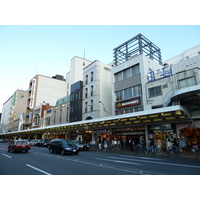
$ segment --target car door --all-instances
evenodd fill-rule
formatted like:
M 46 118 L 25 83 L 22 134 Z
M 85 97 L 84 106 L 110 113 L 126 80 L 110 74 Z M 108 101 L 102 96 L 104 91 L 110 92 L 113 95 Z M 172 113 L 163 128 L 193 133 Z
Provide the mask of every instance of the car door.
M 62 143 L 63 142 L 59 141 L 57 143 L 57 152 L 61 153 L 62 149 L 63 149 L 62 144 Z

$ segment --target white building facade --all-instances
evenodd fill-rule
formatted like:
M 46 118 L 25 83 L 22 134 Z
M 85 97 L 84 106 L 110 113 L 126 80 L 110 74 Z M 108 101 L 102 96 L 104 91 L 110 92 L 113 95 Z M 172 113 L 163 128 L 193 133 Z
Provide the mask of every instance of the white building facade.
M 31 80 L 29 86 L 29 95 L 27 103 L 26 119 L 26 123 L 27 129 L 31 126 L 32 126 L 33 118 L 33 109 L 38 106 L 42 104 L 47 104 L 50 106 L 55 105 L 57 100 L 67 95 L 67 84 L 65 80 L 61 80 L 53 77 L 49 77 L 41 75 L 37 75 L 32 79 Z
M 103 117 L 110 116 L 112 112 L 111 107 L 112 103 L 111 98 L 112 94 L 111 93 L 111 69 L 112 67 L 108 65 L 96 60 L 83 69 L 83 92 L 82 117 L 83 120 L 99 118 Z

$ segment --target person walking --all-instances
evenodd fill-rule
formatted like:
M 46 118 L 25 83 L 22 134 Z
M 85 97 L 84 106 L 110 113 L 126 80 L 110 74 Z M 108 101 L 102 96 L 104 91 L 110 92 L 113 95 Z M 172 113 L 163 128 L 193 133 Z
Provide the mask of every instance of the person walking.
M 131 150 L 132 152 L 134 143 L 131 137 L 129 141 L 130 150 Z

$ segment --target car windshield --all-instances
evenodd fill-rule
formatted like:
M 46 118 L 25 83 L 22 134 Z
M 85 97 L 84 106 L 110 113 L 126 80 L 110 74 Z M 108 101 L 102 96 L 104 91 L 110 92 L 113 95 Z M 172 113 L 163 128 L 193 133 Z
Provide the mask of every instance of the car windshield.
M 75 146 L 75 142 L 71 140 L 64 140 L 67 145 L 70 146 Z
M 16 144 L 19 145 L 23 145 L 27 144 L 27 141 L 17 141 Z

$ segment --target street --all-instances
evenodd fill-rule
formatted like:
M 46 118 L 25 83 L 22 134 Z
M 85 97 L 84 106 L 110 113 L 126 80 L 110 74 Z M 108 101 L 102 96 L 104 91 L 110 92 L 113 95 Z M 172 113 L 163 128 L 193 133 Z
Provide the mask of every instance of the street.
M 47 147 L 41 147 L 31 146 L 31 150 L 27 153 L 11 153 L 7 151 L 7 143 L 2 143 L 0 146 L 0 175 L 200 175 L 200 159 L 180 158 L 175 157 L 153 156 L 139 155 L 135 155 L 124 153 L 99 152 L 95 151 L 82 151 L 77 155 L 70 155 L 50 154 Z

